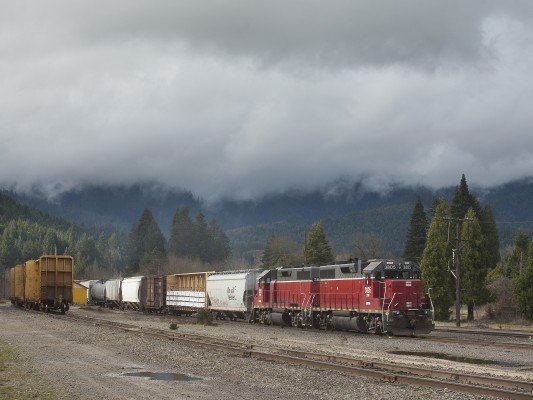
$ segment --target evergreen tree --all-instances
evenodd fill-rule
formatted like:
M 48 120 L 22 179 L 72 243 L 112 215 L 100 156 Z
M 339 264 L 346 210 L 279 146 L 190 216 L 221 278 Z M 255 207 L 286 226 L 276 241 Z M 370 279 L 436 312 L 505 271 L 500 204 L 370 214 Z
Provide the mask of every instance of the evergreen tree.
M 522 269 L 520 273 L 513 280 L 513 287 L 516 303 L 517 311 L 529 320 L 533 320 L 533 241 L 531 241 L 528 247 L 528 251 L 527 264 Z
M 214 218 L 210 220 L 208 228 L 208 235 L 210 239 L 211 248 L 209 250 L 210 258 L 209 262 L 222 262 L 228 259 L 231 253 L 231 249 L 229 239 L 222 229 L 220 227 Z
M 402 257 L 406 260 L 410 260 L 420 262 L 426 242 L 427 229 L 428 223 L 422 202 L 419 195 L 418 196 L 412 213 L 406 239 Z
M 452 254 L 450 246 L 447 241 L 448 222 L 444 219 L 447 215 L 447 210 L 445 198 L 443 197 L 440 204 L 436 208 L 434 217 L 429 228 L 426 245 L 422 257 L 421 263 L 422 275 L 425 291 L 431 288 L 431 296 L 435 309 L 435 319 L 447 321 L 450 315 L 450 308 L 454 302 L 454 281 L 448 267 Z
M 462 302 L 468 305 L 468 313 L 467 320 L 474 320 L 474 305 L 478 305 L 486 303 L 489 298 L 489 292 L 485 284 L 488 270 L 488 264 L 486 254 L 485 238 L 482 234 L 480 225 L 473 209 L 471 207 L 467 212 L 461 228 L 461 241 L 464 247 L 461 252 L 460 267 L 462 294 Z
M 112 271 L 117 271 L 122 269 L 123 265 L 123 256 L 121 242 L 118 235 L 114 232 L 108 237 L 108 252 L 107 259 L 109 266 Z
M 195 223 L 193 229 L 193 256 L 195 256 L 204 262 L 208 262 L 210 258 L 211 239 L 209 235 L 207 223 L 206 223 L 204 214 L 200 211 L 196 214 Z
M 169 252 L 179 257 L 193 257 L 193 241 L 194 237 L 193 232 L 193 223 L 190 217 L 188 208 L 184 206 L 177 209 L 174 215 L 170 231 L 170 235 L 168 247 Z
M 465 176 L 463 173 L 460 183 L 456 188 L 450 209 L 450 213 L 452 218 L 457 219 L 463 219 L 465 216 L 469 208 L 472 208 L 478 218 L 481 214 L 481 207 L 475 196 L 470 193 L 466 180 Z
M 282 236 L 272 236 L 268 242 L 261 260 L 264 267 L 272 269 L 283 266 L 293 266 L 301 264 L 304 262 L 303 257 L 303 253 L 300 245 L 298 245 L 295 241 L 288 237 Z
M 127 260 L 128 263 L 127 274 L 134 274 L 139 271 L 141 259 L 147 252 L 152 253 L 165 254 L 165 239 L 150 210 L 145 209 L 142 214 L 138 223 L 133 226 L 128 237 Z
M 328 241 L 321 222 L 317 222 L 312 225 L 307 237 L 305 253 L 306 255 L 306 262 L 310 264 L 322 265 L 333 262 L 334 258 L 331 246 Z
M 481 211 L 479 218 L 482 233 L 486 240 L 486 248 L 488 264 L 488 268 L 495 268 L 501 260 L 500 251 L 500 241 L 495 219 L 491 206 L 487 203 Z

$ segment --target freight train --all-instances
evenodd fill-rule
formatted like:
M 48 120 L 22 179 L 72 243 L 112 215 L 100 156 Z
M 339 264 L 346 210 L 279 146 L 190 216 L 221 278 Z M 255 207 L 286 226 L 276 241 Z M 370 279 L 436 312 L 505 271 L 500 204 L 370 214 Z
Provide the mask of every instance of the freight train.
M 311 328 L 355 331 L 379 334 L 408 335 L 428 334 L 434 329 L 433 308 L 430 297 L 423 296 L 420 266 L 412 262 L 381 259 L 376 260 L 349 262 L 318 266 L 283 267 L 271 270 L 257 269 L 238 271 L 188 273 L 153 277 L 135 277 L 102 281 L 85 281 L 80 283 L 88 288 L 88 303 L 125 309 L 191 315 L 201 309 L 210 309 L 218 319 L 242 319 L 254 323 Z
M 67 256 L 45 255 L 36 260 L 30 260 L 22 264 L 10 268 L 10 299 L 13 304 L 24 308 L 40 310 L 47 312 L 51 310 L 55 311 L 59 311 L 64 314 L 72 303 L 73 297 L 73 280 L 74 262 L 73 257 Z

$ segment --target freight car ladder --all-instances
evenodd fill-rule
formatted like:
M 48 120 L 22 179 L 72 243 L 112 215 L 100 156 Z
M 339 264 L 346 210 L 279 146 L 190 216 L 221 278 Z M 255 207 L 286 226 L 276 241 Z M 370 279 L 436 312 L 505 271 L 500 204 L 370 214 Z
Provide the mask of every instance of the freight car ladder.
M 312 312 L 314 299 L 316 294 L 312 294 L 309 298 L 305 299 L 304 300 L 302 306 L 302 327 L 307 327 L 305 326 L 312 327 L 313 325 L 313 314 Z

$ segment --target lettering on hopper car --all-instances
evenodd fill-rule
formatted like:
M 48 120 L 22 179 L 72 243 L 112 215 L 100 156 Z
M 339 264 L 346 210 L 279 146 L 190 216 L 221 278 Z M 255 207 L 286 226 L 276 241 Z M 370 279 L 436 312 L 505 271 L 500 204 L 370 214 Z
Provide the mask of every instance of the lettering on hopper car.
M 228 300 L 236 300 L 235 292 L 236 286 L 232 287 L 229 287 L 227 288 Z

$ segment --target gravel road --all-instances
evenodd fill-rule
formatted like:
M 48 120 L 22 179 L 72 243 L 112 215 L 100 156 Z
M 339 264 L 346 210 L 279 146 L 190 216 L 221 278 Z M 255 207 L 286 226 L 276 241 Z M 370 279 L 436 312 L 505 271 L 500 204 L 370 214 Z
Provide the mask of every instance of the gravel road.
M 15 347 L 29 366 L 55 389 L 58 399 L 264 399 L 349 399 L 358 398 L 381 399 L 490 399 L 485 397 L 462 394 L 449 391 L 396 385 L 293 365 L 257 360 L 189 346 L 158 339 L 139 336 L 105 327 L 57 318 L 45 314 L 25 312 L 7 304 L 0 304 L 0 339 Z M 390 351 L 430 351 L 464 353 L 465 349 L 448 348 L 423 342 L 336 332 L 306 331 L 288 328 L 253 326 L 241 323 L 220 323 L 214 326 L 195 325 L 175 317 L 181 331 L 244 339 L 250 343 L 265 344 L 273 342 L 292 348 L 309 348 L 313 350 L 357 355 L 371 359 L 401 359 L 406 357 L 391 356 Z M 531 354 L 518 351 L 484 349 L 475 351 L 476 358 L 508 360 L 520 366 L 508 367 L 495 365 L 474 367 L 477 372 L 502 376 L 520 376 L 528 380 L 533 379 Z M 98 312 L 73 307 L 69 313 L 102 317 L 165 329 L 169 327 L 169 318 L 129 312 Z M 446 368 L 472 371 L 472 366 L 450 361 L 408 357 L 410 364 L 424 364 L 429 368 Z M 151 380 L 146 377 L 126 376 L 127 373 L 171 373 L 173 380 Z

